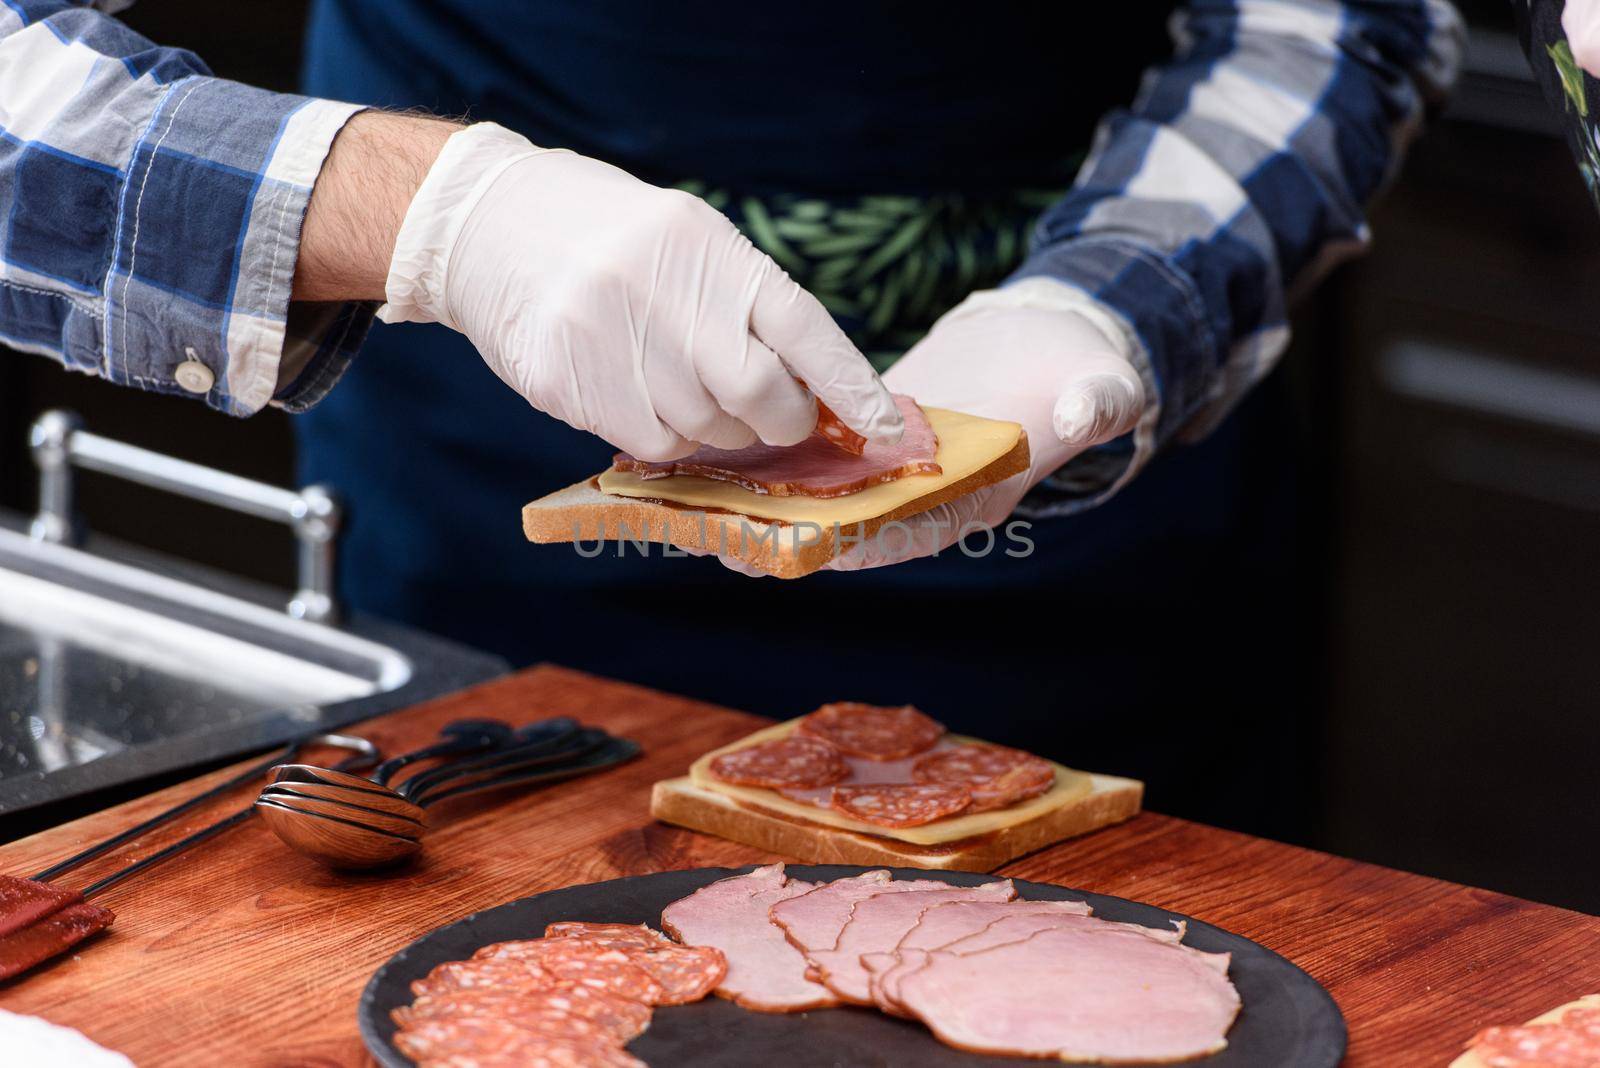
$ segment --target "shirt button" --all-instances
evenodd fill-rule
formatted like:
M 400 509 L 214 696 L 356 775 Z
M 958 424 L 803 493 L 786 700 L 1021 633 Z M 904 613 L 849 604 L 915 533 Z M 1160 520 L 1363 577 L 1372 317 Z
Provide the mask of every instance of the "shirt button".
M 186 360 L 178 365 L 174 374 L 177 384 L 185 391 L 196 394 L 204 394 L 210 391 L 216 381 L 213 372 L 204 364 L 195 360 Z

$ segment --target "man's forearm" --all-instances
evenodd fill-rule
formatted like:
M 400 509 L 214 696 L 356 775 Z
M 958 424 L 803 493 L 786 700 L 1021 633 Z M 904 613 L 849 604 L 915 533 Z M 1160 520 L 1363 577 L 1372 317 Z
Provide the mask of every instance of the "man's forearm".
M 445 120 L 367 110 L 352 117 L 336 139 L 314 187 L 306 213 L 293 283 L 292 299 L 306 301 L 384 300 L 387 274 L 397 234 L 414 195 L 446 140 L 461 127 Z

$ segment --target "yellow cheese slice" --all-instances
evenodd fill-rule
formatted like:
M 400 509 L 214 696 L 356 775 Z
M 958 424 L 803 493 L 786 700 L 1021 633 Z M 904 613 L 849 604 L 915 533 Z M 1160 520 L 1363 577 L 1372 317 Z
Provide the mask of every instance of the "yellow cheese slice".
M 917 827 L 891 828 L 860 821 L 835 810 L 791 800 L 773 790 L 728 784 L 710 773 L 710 762 L 726 752 L 786 736 L 796 729 L 798 721 L 791 720 L 761 730 L 704 755 L 691 766 L 689 776 L 694 785 L 790 817 L 850 831 L 895 839 L 918 845 L 939 845 L 1008 828 L 1032 819 L 1092 792 L 1091 775 L 1051 762 L 1057 776 L 1050 790 L 1036 797 L 1004 809 L 950 817 Z M 953 742 L 968 744 L 979 740 L 953 734 L 946 736 Z
M 939 440 L 936 459 L 943 469 L 939 475 L 912 475 L 838 497 L 822 499 L 808 497 L 759 494 L 732 483 L 697 476 L 675 475 L 648 480 L 633 472 L 609 470 L 598 476 L 598 489 L 612 495 L 668 501 L 703 509 L 716 509 L 793 524 L 813 523 L 823 527 L 852 524 L 874 519 L 980 471 L 1015 448 L 1022 431 L 1020 425 L 938 408 L 925 408 L 925 413 Z

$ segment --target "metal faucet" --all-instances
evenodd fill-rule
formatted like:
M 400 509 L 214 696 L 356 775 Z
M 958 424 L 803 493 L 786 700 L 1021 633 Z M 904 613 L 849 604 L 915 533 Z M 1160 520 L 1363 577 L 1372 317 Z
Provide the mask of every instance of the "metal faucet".
M 317 623 L 336 623 L 339 613 L 334 594 L 336 543 L 343 509 L 329 488 L 318 483 L 292 491 L 164 455 L 87 432 L 76 413 L 52 409 L 39 417 L 30 430 L 30 449 L 40 474 L 38 511 L 29 529 L 35 540 L 76 546 L 82 542 L 82 529 L 75 513 L 73 467 L 82 467 L 290 526 L 297 541 L 297 589 L 285 609 L 291 617 Z

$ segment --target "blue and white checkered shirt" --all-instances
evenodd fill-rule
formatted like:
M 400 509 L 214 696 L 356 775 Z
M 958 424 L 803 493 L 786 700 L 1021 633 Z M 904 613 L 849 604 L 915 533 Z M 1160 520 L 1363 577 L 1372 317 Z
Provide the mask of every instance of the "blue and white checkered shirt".
M 207 402 L 233 414 L 249 414 L 270 403 L 304 409 L 332 388 L 366 333 L 368 305 L 290 305 L 290 291 L 305 206 L 329 146 L 356 106 L 265 92 L 217 79 L 188 52 L 154 46 L 83 0 L 0 0 L 0 331 L 0 340 L 118 382 L 182 393 L 211 378 Z M 1150 71 L 1132 108 L 1106 118 L 1073 190 L 1042 218 L 1033 252 L 1012 278 L 1045 275 L 1086 291 L 1127 328 L 1157 402 L 1132 440 L 1065 468 L 1054 478 L 1062 508 L 1081 507 L 1126 481 L 1164 443 L 1204 431 L 1271 367 L 1287 343 L 1287 299 L 1369 239 L 1362 207 L 1391 174 L 1425 107 L 1453 80 L 1462 44 L 1461 22 L 1445 0 L 1190 0 L 1173 22 L 1174 57 Z M 177 368 L 197 361 L 211 373 L 181 375 Z
M 70 368 L 153 391 L 184 394 L 202 391 L 211 406 L 242 416 L 275 402 L 292 409 L 313 403 L 334 384 L 364 337 L 373 309 L 356 304 L 289 305 L 305 205 L 331 143 L 357 106 L 266 92 L 214 77 L 191 52 L 154 46 L 104 13 L 68 0 L 0 0 L 0 253 L 0 340 L 16 349 L 52 355 Z M 180 376 L 177 369 L 200 363 L 210 372 Z
M 1041 485 L 1024 509 L 1034 516 L 1061 514 L 1097 504 L 1126 483 L 1167 443 L 1203 436 L 1271 369 L 1288 344 L 1287 305 L 1339 262 L 1363 250 L 1370 240 L 1363 207 L 1392 176 L 1429 103 L 1438 103 L 1454 82 L 1465 43 L 1464 25 L 1445 0 L 1190 0 L 1171 22 L 1176 54 L 1169 63 L 1147 71 L 1133 107 L 1106 117 L 1071 192 L 1041 218 L 1030 255 L 1011 280 L 1044 275 L 1084 290 L 1120 319 L 1137 341 L 1135 359 L 1157 399 L 1133 435 L 1077 458 Z

